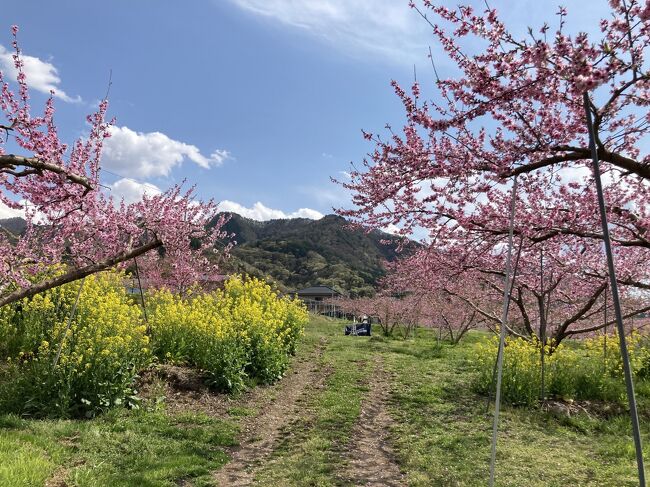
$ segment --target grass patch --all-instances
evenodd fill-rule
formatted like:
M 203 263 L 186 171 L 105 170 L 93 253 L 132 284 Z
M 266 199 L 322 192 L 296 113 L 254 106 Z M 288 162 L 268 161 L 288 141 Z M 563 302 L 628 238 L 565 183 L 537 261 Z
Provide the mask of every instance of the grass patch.
M 63 449 L 54 443 L 26 431 L 15 432 L 2 429 L 0 433 L 0 485 L 13 486 L 32 486 L 43 485 L 64 458 Z
M 229 408 L 227 412 L 229 416 L 234 417 L 242 417 L 251 416 L 255 414 L 256 412 L 254 409 L 246 407 L 240 407 L 236 406 L 236 407 Z
M 485 399 L 471 388 L 478 374 L 475 349 L 487 336 L 481 332 L 470 333 L 459 346 L 440 345 L 427 330 L 419 330 L 417 338 L 408 340 L 343 336 L 342 322 L 315 317 L 298 345 L 297 358 L 303 360 L 321 345 L 323 352 L 317 359 L 323 380 L 309 386 L 299 402 L 298 412 L 283 430 L 272 454 L 255 471 L 257 486 L 346 486 L 341 473 L 348 460 L 346 453 L 376 359 L 381 361 L 391 380 L 388 410 L 394 422 L 389 433 L 398 462 L 409 486 L 466 486 L 487 485 L 492 415 L 485 410 Z M 29 420 L 10 415 L 0 416 L 0 486 L 42 486 L 47 479 L 62 478 L 71 486 L 175 486 L 184 482 L 195 487 L 214 485 L 212 474 L 228 461 L 225 450 L 236 441 L 238 423 L 259 411 L 234 400 L 223 420 L 190 411 L 174 415 L 162 408 L 136 411 L 117 410 L 91 420 Z M 560 418 L 533 408 L 507 407 L 503 408 L 498 447 L 497 486 L 636 486 L 636 469 L 629 417 L 625 413 L 604 418 L 582 414 Z M 644 444 L 650 446 L 650 428 L 647 401 L 641 401 Z M 279 391 L 268 389 L 268 399 Z
M 0 420 L 0 485 L 31 486 L 43 485 L 47 479 L 56 474 L 63 476 L 68 485 L 83 486 L 176 486 L 179 479 L 191 479 L 194 486 L 209 485 L 210 473 L 228 461 L 223 448 L 234 444 L 237 429 L 234 424 L 202 415 L 190 413 L 174 416 L 161 412 L 117 411 L 89 421 L 42 420 L 20 420 L 13 416 L 4 416 Z
M 394 435 L 399 460 L 411 486 L 465 486 L 486 484 L 488 476 L 492 413 L 486 414 L 485 398 L 472 392 L 472 383 L 478 373 L 474 364 L 474 345 L 485 338 L 481 333 L 470 334 L 467 341 L 456 347 L 445 346 L 441 353 L 427 357 L 428 350 L 435 346 L 434 338 L 423 332 L 420 339 L 407 344 L 395 345 L 385 351 L 386 362 L 396 376 L 391 397 L 391 413 L 396 421 Z M 501 418 L 497 460 L 497 486 L 561 486 L 570 485 L 615 486 L 638 485 L 629 418 L 625 415 L 600 420 L 582 414 L 569 418 L 558 418 L 535 409 L 504 407 Z M 647 445 L 649 431 L 647 423 L 643 425 Z M 405 346 L 410 348 L 408 354 L 399 349 Z

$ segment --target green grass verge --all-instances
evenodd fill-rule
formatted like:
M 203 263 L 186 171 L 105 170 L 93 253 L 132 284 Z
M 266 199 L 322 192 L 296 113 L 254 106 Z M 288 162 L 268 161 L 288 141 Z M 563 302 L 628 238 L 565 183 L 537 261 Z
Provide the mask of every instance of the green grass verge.
M 378 356 L 392 378 L 388 410 L 394 421 L 390 434 L 400 466 L 410 486 L 470 486 L 487 484 L 492 415 L 485 412 L 485 398 L 473 393 L 472 384 L 477 372 L 473 359 L 475 346 L 485 336 L 474 332 L 457 347 L 437 347 L 432 335 L 423 331 L 412 341 L 342 336 L 342 323 L 320 318 L 313 320 L 300 344 L 297 355 L 304 358 L 324 339 L 327 343 L 317 365 L 323 373 L 323 383 L 310 386 L 300 405 L 301 412 L 284 430 L 274 452 L 255 473 L 259 486 L 346 486 L 341 473 L 347 459 L 345 453 L 367 389 L 367 379 Z M 234 401 L 227 421 L 189 412 L 176 416 L 162 409 L 114 412 L 88 421 L 25 420 L 12 416 L 0 416 L 0 486 L 43 486 L 47 479 L 64 479 L 69 486 L 213 486 L 212 473 L 228 460 L 224 450 L 236 440 L 239 421 L 257 412 Z M 625 414 L 602 420 L 582 414 L 570 418 L 556 417 L 537 410 L 504 406 L 498 446 L 497 486 L 637 486 L 629 419 Z M 641 418 L 645 445 L 650 446 L 650 426 L 647 414 Z
M 214 485 L 212 474 L 229 460 L 224 450 L 236 443 L 239 420 L 256 413 L 255 409 L 237 406 L 236 400 L 228 412 L 228 419 L 223 420 L 188 411 L 183 414 L 170 414 L 164 410 L 164 404 L 153 401 L 138 411 L 116 410 L 92 420 L 31 420 L 9 415 L 0 415 L 0 486 L 43 486 L 47 480 L 65 481 L 66 485 L 81 487 L 130 486 L 137 487 L 189 485 L 196 487 Z M 299 343 L 298 356 L 306 356 L 318 343 L 321 335 L 309 332 Z
M 0 417 L 0 486 L 42 486 L 47 479 L 57 478 L 75 486 L 174 486 L 181 479 L 192 480 L 193 486 L 210 485 L 211 474 L 228 460 L 223 448 L 234 444 L 237 431 L 235 424 L 198 414 L 168 415 L 164 412 L 117 411 L 89 421 L 24 420 L 11 416 Z
M 396 422 L 393 433 L 400 462 L 411 486 L 466 486 L 487 485 L 491 436 L 492 410 L 486 415 L 485 398 L 473 393 L 471 385 L 476 371 L 472 361 L 474 344 L 483 338 L 481 334 L 472 334 L 458 347 L 444 347 L 436 353 L 432 337 L 424 332 L 418 340 L 383 344 L 379 348 L 390 368 L 397 374 L 392 393 L 391 413 Z M 569 418 L 553 416 L 535 409 L 506 407 L 502 409 L 497 459 L 497 486 L 631 486 L 638 485 L 629 417 L 625 415 L 604 419 L 598 419 L 582 414 Z M 643 426 L 646 446 L 650 430 L 646 422 Z

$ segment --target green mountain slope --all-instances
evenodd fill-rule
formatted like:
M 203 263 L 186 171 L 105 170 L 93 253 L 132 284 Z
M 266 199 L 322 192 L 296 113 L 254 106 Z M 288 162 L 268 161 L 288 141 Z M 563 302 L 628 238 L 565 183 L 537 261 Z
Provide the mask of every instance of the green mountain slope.
M 397 256 L 396 250 L 398 239 L 386 233 L 374 231 L 367 233 L 359 229 L 351 229 L 344 218 L 331 214 L 318 220 L 302 219 L 288 219 L 259 222 L 234 214 L 224 228 L 233 235 L 237 245 L 233 248 L 231 258 L 220 265 L 225 272 L 238 272 L 264 278 L 276 284 L 280 290 L 287 291 L 318 285 L 329 286 L 345 294 L 360 296 L 373 294 L 378 281 L 385 273 L 384 262 L 394 260 Z M 0 220 L 0 230 L 11 238 L 22 233 L 25 227 L 25 221 L 19 218 Z M 384 239 L 392 242 L 386 246 Z M 408 243 L 412 247 L 418 244 Z
M 344 218 L 333 215 L 326 216 L 319 220 L 299 219 L 288 219 L 257 222 L 232 213 L 232 217 L 224 229 L 235 235 L 234 239 L 237 243 L 232 252 L 232 257 L 225 263 L 225 270 L 232 272 L 243 272 L 274 281 L 281 290 L 292 290 L 319 284 L 329 286 L 341 292 L 356 295 L 368 295 L 374 293 L 374 288 L 379 278 L 385 274 L 384 262 L 394 260 L 396 256 L 397 238 L 382 232 L 367 233 L 358 229 L 351 229 Z M 381 240 L 391 240 L 388 246 Z
M 26 229 L 26 224 L 25 220 L 19 217 L 12 217 L 14 218 L 0 219 L 0 232 L 7 236 L 10 242 L 14 243 L 16 237 L 21 235 Z

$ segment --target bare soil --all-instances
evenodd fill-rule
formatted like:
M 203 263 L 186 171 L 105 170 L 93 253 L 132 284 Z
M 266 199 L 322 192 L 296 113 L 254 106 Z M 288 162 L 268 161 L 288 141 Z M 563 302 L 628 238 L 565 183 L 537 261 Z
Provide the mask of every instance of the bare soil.
M 68 487 L 66 480 L 69 473 L 68 469 L 62 467 L 57 469 L 51 477 L 45 481 L 45 487 Z
M 231 461 L 213 475 L 218 485 L 236 487 L 252 485 L 258 468 L 267 460 L 277 446 L 292 429 L 292 424 L 305 415 L 304 405 L 313 394 L 322 389 L 331 370 L 322 366 L 319 359 L 325 350 L 326 341 L 323 337 L 313 351 L 295 359 L 286 376 L 275 385 L 256 387 L 237 396 L 215 393 L 205 386 L 200 374 L 194 369 L 175 366 L 162 366 L 144 375 L 140 383 L 141 396 L 150 401 L 159 396 L 164 396 L 165 409 L 171 413 L 198 412 L 221 418 L 236 416 L 240 426 L 239 445 L 229 450 Z M 367 377 L 369 391 L 363 400 L 359 419 L 353 429 L 351 442 L 342 448 L 345 461 L 338 476 L 342 482 L 356 486 L 385 487 L 400 487 L 407 484 L 397 464 L 390 440 L 389 433 L 393 422 L 387 411 L 387 401 L 390 391 L 390 375 L 384 368 L 380 358 L 375 358 L 373 373 Z M 61 467 L 47 482 L 47 487 L 65 487 L 66 469 Z M 181 480 L 179 485 L 189 485 Z
M 308 394 L 310 389 L 322 387 L 322 382 L 327 370 L 320 366 L 318 358 L 323 354 L 326 340 L 322 339 L 314 353 L 295 361 L 288 374 L 275 386 L 264 388 L 256 388 L 248 399 L 240 404 L 244 407 L 256 409 L 258 414 L 245 417 L 242 421 L 242 430 L 240 436 L 240 445 L 230 451 L 231 461 L 214 475 L 218 485 L 235 487 L 252 485 L 256 468 L 265 461 L 273 451 L 276 443 L 281 437 L 283 429 L 288 426 L 298 413 L 302 396 Z
M 389 437 L 390 428 L 393 422 L 387 411 L 387 401 L 390 390 L 390 376 L 383 368 L 381 360 L 377 359 L 375 363 L 375 370 L 369 380 L 369 392 L 362 403 L 360 417 L 353 430 L 352 439 L 347 449 L 347 457 L 349 461 L 342 473 L 342 479 L 356 486 L 389 487 L 400 487 L 406 485 L 403 475 L 397 465 Z

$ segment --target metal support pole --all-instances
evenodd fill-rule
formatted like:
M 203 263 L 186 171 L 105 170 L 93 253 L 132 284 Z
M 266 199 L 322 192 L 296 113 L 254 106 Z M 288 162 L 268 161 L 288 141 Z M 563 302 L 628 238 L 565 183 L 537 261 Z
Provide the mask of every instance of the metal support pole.
M 134 257 L 135 270 L 136 270 L 137 277 L 139 288 L 142 304 L 143 311 L 145 322 L 146 324 L 147 322 L 147 334 L 149 331 L 149 325 L 144 295 L 141 282 L 139 269 L 137 261 L 137 258 Z
M 603 371 L 607 373 L 607 288 L 605 288 L 605 317 L 604 315 L 605 323 L 605 334 L 603 337 Z
M 646 487 L 642 447 L 635 393 L 626 340 L 619 295 L 607 218 L 604 196 L 600 172 L 598 152 L 596 146 L 596 136 L 593 124 L 589 97 L 586 91 L 583 95 L 583 100 L 589 136 L 589 140 L 592 158 L 594 174 L 599 206 L 605 248 L 609 274 L 611 291 L 623 364 L 628 399 L 635 447 L 639 481 L 640 487 Z
M 545 399 L 545 356 L 546 334 L 546 312 L 543 305 L 544 303 L 544 272 L 543 251 L 543 247 L 541 247 L 540 252 L 540 297 L 538 301 L 540 304 L 540 342 L 541 347 L 540 354 L 541 376 L 540 398 L 543 402 Z
M 516 175 L 515 176 L 512 189 L 508 243 L 508 248 L 506 260 L 506 268 L 504 280 L 504 299 L 503 303 L 499 345 L 497 357 L 497 380 L 495 398 L 495 409 L 493 423 L 490 468 L 490 478 L 489 483 L 490 487 L 494 486 L 496 457 L 496 449 L 500 408 L 503 361 L 505 342 L 505 335 L 511 292 L 511 267 L 513 240 L 513 231 L 516 202 L 516 195 L 518 183 Z
M 492 392 L 494 389 L 496 380 L 498 357 L 498 353 L 494 363 L 492 374 L 492 377 L 488 393 L 488 397 L 486 403 L 486 415 L 489 411 L 489 409 L 492 399 Z M 512 289 L 517 275 L 519 263 L 520 258 L 523 245 L 523 235 L 520 239 L 519 246 L 512 275 L 510 289 L 509 294 L 511 297 Z M 510 299 L 508 302 L 508 307 L 510 304 Z
M 66 338 L 67 333 L 71 326 L 72 321 L 76 312 L 77 307 L 79 302 L 81 293 L 85 282 L 85 276 L 81 281 L 76 298 L 68 318 L 67 326 L 60 337 L 60 340 L 58 348 L 53 364 L 53 368 L 56 368 L 62 352 L 63 344 Z

